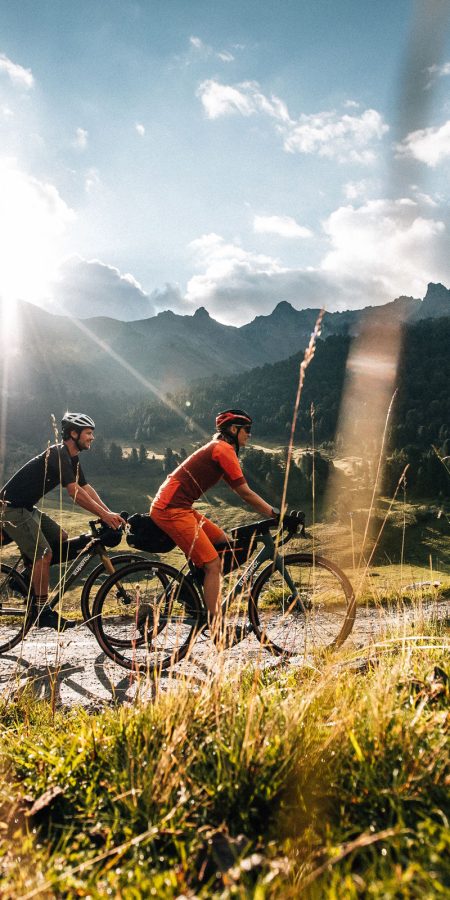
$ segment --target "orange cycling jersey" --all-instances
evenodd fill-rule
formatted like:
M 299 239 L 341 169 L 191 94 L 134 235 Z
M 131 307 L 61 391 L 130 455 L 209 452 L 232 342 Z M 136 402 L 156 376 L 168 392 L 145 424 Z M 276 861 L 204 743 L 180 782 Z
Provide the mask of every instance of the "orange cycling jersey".
M 223 478 L 232 489 L 246 483 L 237 459 L 236 453 L 233 447 L 225 441 L 213 440 L 195 452 L 172 473 L 167 478 L 160 488 L 152 505 L 155 509 L 178 508 L 189 509 L 195 501 L 199 499 L 201 495 L 219 482 Z

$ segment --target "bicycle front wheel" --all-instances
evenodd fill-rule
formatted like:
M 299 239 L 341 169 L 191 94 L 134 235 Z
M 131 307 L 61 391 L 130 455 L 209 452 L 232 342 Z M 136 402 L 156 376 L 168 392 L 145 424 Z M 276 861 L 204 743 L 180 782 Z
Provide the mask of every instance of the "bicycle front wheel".
M 22 642 L 32 623 L 30 589 L 27 583 L 16 571 L 5 565 L 1 565 L 0 570 L 0 654 L 6 653 Z
M 175 664 L 183 659 L 203 624 L 200 600 L 195 590 L 179 571 L 168 565 L 157 561 L 145 560 L 122 568 L 106 581 L 98 593 L 93 606 L 93 623 L 95 636 L 105 653 L 116 663 L 127 669 L 151 674 Z
M 107 571 L 101 562 L 89 575 L 86 579 L 81 596 L 81 608 L 84 621 L 91 631 L 94 631 L 92 620 L 92 612 L 93 600 L 91 594 L 96 594 L 104 582 L 109 578 L 111 573 Z M 125 554 L 109 557 L 114 569 L 140 561 L 144 558 L 135 554 Z
M 308 554 L 292 554 L 283 558 L 281 571 L 275 570 L 272 563 L 264 569 L 254 584 L 249 604 L 249 615 L 257 637 L 265 647 L 275 655 L 306 655 L 317 650 L 334 649 L 342 645 L 352 630 L 356 609 L 354 592 L 346 575 L 331 562 L 320 556 Z M 294 589 L 288 584 L 288 576 Z

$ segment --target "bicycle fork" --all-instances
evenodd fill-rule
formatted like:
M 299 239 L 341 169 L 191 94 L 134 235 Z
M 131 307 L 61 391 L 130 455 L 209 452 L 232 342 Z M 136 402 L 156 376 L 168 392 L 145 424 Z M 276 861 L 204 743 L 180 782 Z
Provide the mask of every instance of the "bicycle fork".
M 98 552 L 101 559 L 104 567 L 110 576 L 111 575 L 115 574 L 115 570 L 109 557 L 103 547 L 99 547 Z M 117 591 L 121 599 L 125 605 L 129 605 L 131 603 L 131 599 L 128 595 L 120 581 L 117 582 Z
M 279 571 L 291 592 L 291 602 L 286 612 L 290 612 L 295 604 L 299 604 L 306 616 L 308 611 L 296 588 L 288 570 L 284 564 L 284 558 L 280 555 L 276 549 L 272 536 L 268 534 L 261 537 L 264 546 L 253 562 L 253 569 L 246 572 L 243 577 L 248 574 L 252 574 L 265 561 L 272 561 L 273 565 L 273 571 Z M 235 587 L 235 590 L 240 583 L 242 578 Z

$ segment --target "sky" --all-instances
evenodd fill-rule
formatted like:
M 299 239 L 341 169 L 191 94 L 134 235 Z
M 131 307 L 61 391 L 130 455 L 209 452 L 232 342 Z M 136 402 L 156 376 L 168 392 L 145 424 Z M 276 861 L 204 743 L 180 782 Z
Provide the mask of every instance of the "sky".
M 189 315 L 203 305 L 215 319 L 235 326 L 269 313 L 283 299 L 299 309 L 324 306 L 331 311 L 384 303 L 402 295 L 424 297 L 429 280 L 450 286 L 449 228 L 450 96 L 450 0 L 274 0 L 45 0 L 0 0 L 0 294 L 9 303 L 20 297 L 53 312 L 85 318 L 103 314 L 126 320 L 145 318 L 166 309 Z

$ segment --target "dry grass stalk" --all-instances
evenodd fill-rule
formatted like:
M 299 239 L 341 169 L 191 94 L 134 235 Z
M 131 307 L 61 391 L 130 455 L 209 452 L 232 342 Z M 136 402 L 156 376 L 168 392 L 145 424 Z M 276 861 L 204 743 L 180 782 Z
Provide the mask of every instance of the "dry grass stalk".
M 292 421 L 288 452 L 286 463 L 286 468 L 281 507 L 281 513 L 285 512 L 286 497 L 288 480 L 293 448 L 295 430 L 299 406 L 306 370 L 314 357 L 316 346 L 316 342 L 321 333 L 321 324 L 323 316 L 325 312 L 325 307 L 323 307 L 319 315 L 314 329 L 311 335 L 308 346 L 305 351 L 304 357 L 300 365 L 299 379 Z

